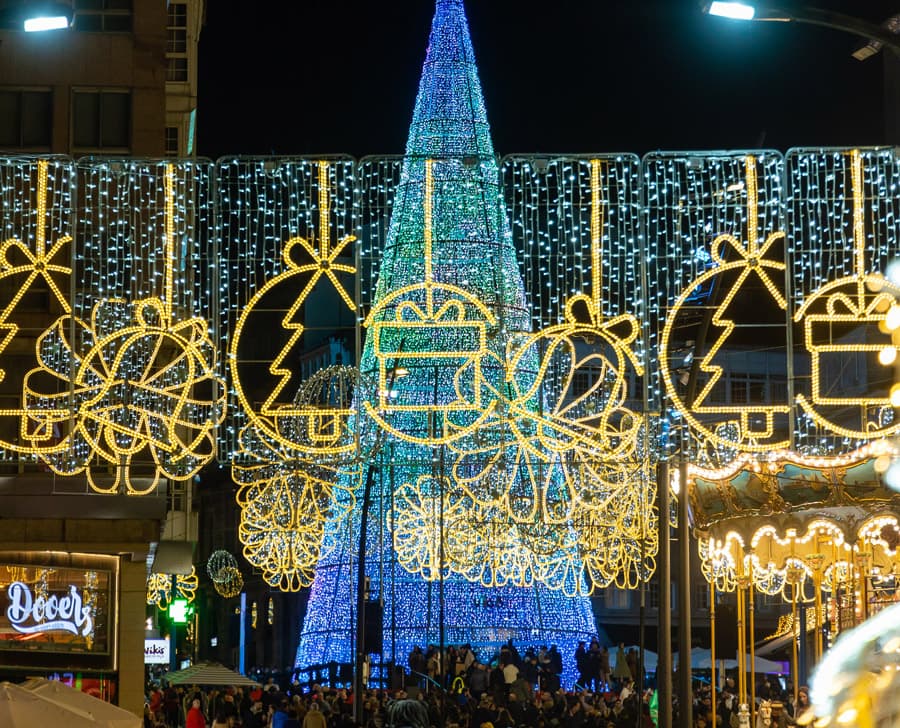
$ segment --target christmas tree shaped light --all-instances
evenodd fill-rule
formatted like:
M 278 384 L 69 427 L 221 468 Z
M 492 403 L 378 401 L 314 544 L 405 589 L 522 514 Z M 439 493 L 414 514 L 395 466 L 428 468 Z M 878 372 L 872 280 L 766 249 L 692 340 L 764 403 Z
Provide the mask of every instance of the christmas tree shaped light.
M 530 315 L 499 187 L 499 177 L 462 0 L 438 0 L 400 180 L 395 199 L 360 366 L 362 373 L 378 382 L 377 393 L 363 405 L 388 435 L 372 471 L 359 475 L 349 528 L 331 530 L 336 543 L 318 563 L 296 661 L 298 669 L 331 661 L 350 662 L 353 652 L 357 557 L 364 503 L 362 483 L 368 478 L 372 490 L 367 518 L 367 573 L 370 597 L 384 597 L 384 660 L 403 664 L 413 645 L 438 644 L 442 633 L 446 644 L 471 643 L 484 659 L 510 638 L 518 645 L 556 644 L 564 656 L 595 630 L 590 604 L 580 588 L 552 590 L 531 575 L 529 563 L 510 564 L 505 572 L 477 578 L 463 573 L 467 547 L 463 546 L 461 510 L 470 500 L 459 494 L 454 452 L 447 446 L 471 438 L 496 438 L 495 428 L 481 428 L 489 416 L 503 421 L 507 349 L 512 340 L 530 335 Z M 539 496 L 524 478 L 495 482 L 507 511 L 482 503 L 471 509 L 479 541 L 496 537 L 486 552 L 501 550 L 514 562 L 517 551 L 509 543 L 549 541 L 564 562 L 577 563 L 570 536 L 543 539 L 539 523 L 513 523 L 511 503 Z M 536 355 L 517 362 L 518 375 L 533 377 L 539 366 Z M 420 523 L 423 534 L 418 542 L 411 524 Z M 572 569 L 569 581 L 581 582 L 580 570 Z

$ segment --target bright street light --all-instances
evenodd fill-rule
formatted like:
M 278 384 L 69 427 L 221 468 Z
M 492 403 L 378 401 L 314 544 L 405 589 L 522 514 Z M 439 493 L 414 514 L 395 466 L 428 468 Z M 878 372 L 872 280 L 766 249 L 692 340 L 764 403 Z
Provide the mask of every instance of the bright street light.
M 706 14 L 738 20 L 796 22 L 821 26 L 854 34 L 900 53 L 900 38 L 887 27 L 868 22 L 861 19 L 839 13 L 812 7 L 778 7 L 765 2 L 750 3 L 746 2 L 726 2 L 718 1 L 708 2 L 702 8 Z
M 755 9 L 753 6 L 738 2 L 730 2 L 717 1 L 710 3 L 706 13 L 714 16 L 723 17 L 740 20 L 753 20 L 755 13 Z
M 73 10 L 72 3 L 56 0 L 0 0 L 0 29 L 7 30 L 23 30 L 27 32 L 35 32 L 70 28 L 73 20 Z
M 36 32 L 67 28 L 70 23 L 69 18 L 63 15 L 56 15 L 54 16 L 45 16 L 29 17 L 24 20 L 24 30 L 27 32 Z

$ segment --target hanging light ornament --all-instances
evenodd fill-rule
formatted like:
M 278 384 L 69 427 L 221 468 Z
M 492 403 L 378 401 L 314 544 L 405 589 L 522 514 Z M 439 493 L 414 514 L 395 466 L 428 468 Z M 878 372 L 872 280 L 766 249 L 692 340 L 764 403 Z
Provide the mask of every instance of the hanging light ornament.
M 226 566 L 219 571 L 220 579 L 214 582 L 214 588 L 220 595 L 226 598 L 236 597 L 242 591 L 244 584 L 242 575 L 238 568 L 231 566 Z
M 199 583 L 195 568 L 192 566 L 191 573 L 186 575 L 173 575 L 157 573 L 151 573 L 147 582 L 147 604 L 154 604 L 161 610 L 166 610 L 173 599 L 178 598 L 186 599 L 189 603 L 194 601 L 196 591 Z
M 226 578 L 223 574 L 223 570 L 227 568 L 237 569 L 237 562 L 233 555 L 229 552 L 224 550 L 216 550 L 210 556 L 207 562 L 207 572 L 211 580 L 215 583 L 220 583 L 224 582 Z

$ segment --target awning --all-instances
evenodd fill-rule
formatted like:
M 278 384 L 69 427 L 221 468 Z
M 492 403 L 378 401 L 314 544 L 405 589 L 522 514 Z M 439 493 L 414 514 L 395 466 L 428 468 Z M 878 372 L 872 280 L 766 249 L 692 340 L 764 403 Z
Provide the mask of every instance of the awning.
M 258 686 L 259 683 L 218 663 L 208 662 L 202 662 L 176 672 L 171 672 L 162 676 L 163 680 L 172 685 L 221 685 L 244 686 Z

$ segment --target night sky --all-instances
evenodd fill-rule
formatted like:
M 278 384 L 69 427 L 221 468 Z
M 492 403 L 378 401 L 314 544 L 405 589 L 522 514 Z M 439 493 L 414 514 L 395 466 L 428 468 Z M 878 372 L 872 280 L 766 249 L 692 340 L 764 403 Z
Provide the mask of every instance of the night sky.
M 697 0 L 467 0 L 466 9 L 497 153 L 581 153 L 629 151 L 775 148 L 784 151 L 793 146 L 864 146 L 884 143 L 881 54 L 861 63 L 850 55 L 860 42 L 853 35 L 797 23 L 740 23 L 702 15 Z M 231 3 L 209 3 L 200 41 L 198 147 L 200 155 L 213 158 L 229 155 L 402 154 L 434 7 L 432 0 L 306 0 L 288 3 L 249 3 L 238 14 Z M 814 4 L 878 23 L 897 10 L 894 0 L 823 0 Z

